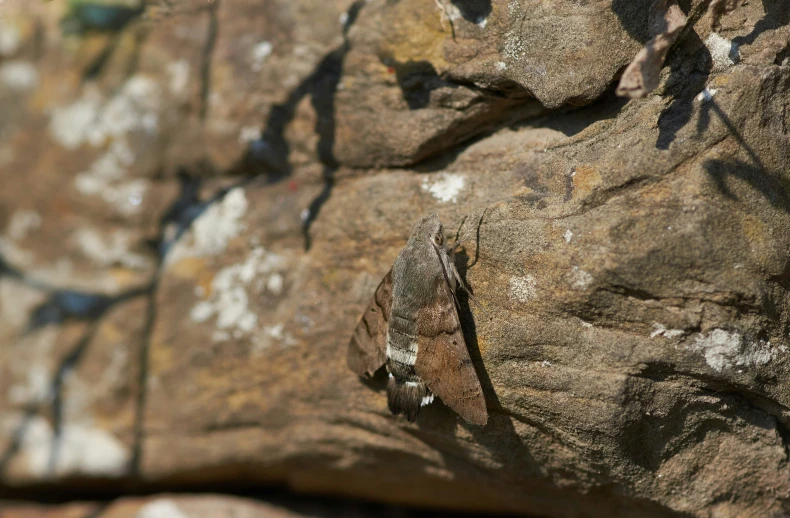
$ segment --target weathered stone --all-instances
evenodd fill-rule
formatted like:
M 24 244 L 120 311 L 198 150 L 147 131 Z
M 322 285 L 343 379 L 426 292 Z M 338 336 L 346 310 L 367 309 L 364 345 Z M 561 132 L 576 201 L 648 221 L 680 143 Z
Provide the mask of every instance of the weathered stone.
M 138 441 L 134 434 L 139 398 L 138 382 L 147 302 L 144 293 L 112 299 L 95 298 L 91 301 L 87 295 L 46 293 L 17 280 L 0 277 L 0 452 L 0 473 L 5 484 L 20 485 L 76 478 L 123 478 L 131 473 L 134 449 Z M 63 313 L 70 307 L 93 309 L 83 314 Z
M 45 297 L 32 277 L 3 276 L 2 315 L 2 394 L 40 394 L 26 389 L 27 368 L 42 364 L 48 379 L 91 325 L 99 329 L 75 366 L 72 423 L 88 420 L 140 454 L 131 481 L 127 472 L 92 472 L 117 489 L 127 482 L 157 487 L 276 483 L 304 491 L 424 506 L 556 516 L 781 516 L 790 501 L 788 366 L 790 210 L 787 170 L 790 14 L 779 0 L 746 4 L 724 19 L 717 38 L 701 22 L 681 36 L 651 97 L 626 103 L 605 91 L 646 38 L 647 7 L 640 2 L 532 3 L 478 2 L 379 2 L 359 3 L 330 30 L 325 13 L 343 13 L 339 2 L 320 7 L 299 3 L 211 3 L 191 12 L 180 2 L 149 27 L 133 76 L 113 73 L 111 64 L 94 82 L 70 87 L 51 115 L 38 113 L 38 132 L 14 132 L 12 154 L 33 135 L 51 132 L 58 109 L 81 102 L 112 105 L 148 79 L 163 95 L 135 97 L 134 108 L 156 102 L 157 134 L 136 127 L 70 152 L 68 131 L 40 154 L 84 158 L 86 168 L 123 140 L 137 153 L 154 148 L 156 157 L 129 164 L 122 179 L 156 179 L 174 191 L 173 171 L 217 176 L 178 205 L 172 192 L 134 219 L 101 201 L 85 214 L 116 214 L 118 227 L 156 240 L 164 213 L 176 212 L 140 280 L 153 280 L 154 305 L 148 314 L 143 297 L 120 301 L 109 311 L 74 315 L 21 335 Z M 468 257 L 460 267 L 481 308 L 460 297 L 465 336 L 482 383 L 491 419 L 485 428 L 469 427 L 439 402 L 424 409 L 416 425 L 394 419 L 387 410 L 383 376 L 364 383 L 345 366 L 345 348 L 358 317 L 419 218 L 432 211 L 461 236 Z M 46 472 L 30 472 L 23 434 L 15 450 L 11 433 L 4 432 L 2 485 L 51 481 Z M 122 342 L 136 359 L 102 402 L 94 395 L 114 366 L 114 344 Z M 59 244 L 29 232 L 34 217 L 9 224 L 18 190 L 3 199 L 6 234 L 30 236 L 29 249 Z M 523 21 L 530 45 L 502 70 L 496 66 L 512 29 Z M 8 103 L 10 118 L 30 129 L 33 109 Z M 36 191 L 40 207 L 76 177 L 53 177 L 52 191 Z M 312 42 L 303 62 L 276 42 Z M 245 82 L 243 70 L 276 62 L 277 70 Z M 273 25 L 254 33 L 261 19 L 290 20 L 275 41 Z M 108 34 L 88 34 L 79 43 L 92 55 Z M 43 77 L 61 51 L 49 50 L 37 71 Z M 55 473 L 62 484 L 85 470 L 79 465 Z M 410 169 L 353 169 L 361 166 L 417 163 Z M 258 180 L 239 182 L 232 175 L 258 169 Z M 53 405 L 37 399 L 36 416 L 47 416 Z M 36 176 L 50 168 L 21 166 L 14 169 Z M 462 146 L 457 143 L 484 129 L 488 134 Z M 544 81 L 534 70 L 542 63 L 552 71 Z M 4 417 L 25 406 L 2 403 Z M 90 410 L 80 414 L 79 401 L 87 392 Z M 118 41 L 137 30 L 131 21 Z M 291 177 L 276 183 L 275 171 Z
M 0 511 L 4 518 L 83 518 L 87 516 L 100 516 L 104 518 L 252 518 L 264 516 L 268 518 L 296 518 L 313 514 L 292 511 L 287 508 L 255 500 L 217 495 L 172 495 L 164 494 L 151 497 L 133 497 L 120 499 L 108 504 L 90 503 L 79 503 L 47 506 L 24 504 L 11 504 L 4 508 L 0 503 Z M 324 505 L 322 511 L 333 511 L 336 506 Z
M 302 252 L 296 213 L 304 195 L 279 186 L 230 191 L 203 225 L 200 219 L 173 251 L 163 275 L 151 356 L 151 377 L 143 471 L 150 478 L 215 477 L 221 481 L 229 464 L 259 481 L 285 481 L 299 490 L 351 494 L 391 501 L 552 515 L 574 515 L 590 503 L 603 515 L 670 515 L 674 513 L 756 515 L 776 514 L 790 494 L 786 465 L 786 364 L 788 197 L 782 174 L 789 148 L 783 92 L 790 82 L 786 67 L 740 65 L 711 76 L 700 99 L 652 97 L 625 105 L 617 101 L 574 113 L 547 117 L 522 128 L 503 130 L 463 150 L 437 174 L 393 171 L 363 176 L 343 172 L 313 227 L 314 245 L 309 253 Z M 344 366 L 345 346 L 358 315 L 419 216 L 434 211 L 455 231 L 464 215 L 471 215 L 462 231 L 473 263 L 466 278 L 486 312 L 463 310 L 467 333 L 489 402 L 490 424 L 482 429 L 466 426 L 441 405 L 427 408 L 415 426 L 391 418 L 379 382 L 361 383 Z
M 646 35 L 648 1 L 549 2 L 469 1 L 378 0 L 364 4 L 354 25 L 349 29 L 348 45 L 341 48 L 337 59 L 343 62 L 343 74 L 339 79 L 334 110 L 337 122 L 334 135 L 323 135 L 327 139 L 335 138 L 335 155 L 341 163 L 361 167 L 412 164 L 490 129 L 535 115 L 542 108 L 588 104 L 598 98 L 635 54 Z
M 148 157 L 162 137 L 157 130 L 160 88 L 154 79 L 140 74 L 114 81 L 118 68 L 127 67 L 135 51 L 129 37 L 119 37 L 110 70 L 97 78 L 88 71 L 114 43 L 102 34 L 87 38 L 75 47 L 69 38 L 61 35 L 57 23 L 63 11 L 58 4 L 5 2 L 1 31 L 8 35 L 7 48 L 0 62 L 0 173 L 0 253 L 8 264 L 56 287 L 116 294 L 151 278 L 157 259 L 147 242 L 156 238 L 159 220 L 179 190 L 176 182 L 157 183 L 152 178 L 154 165 Z

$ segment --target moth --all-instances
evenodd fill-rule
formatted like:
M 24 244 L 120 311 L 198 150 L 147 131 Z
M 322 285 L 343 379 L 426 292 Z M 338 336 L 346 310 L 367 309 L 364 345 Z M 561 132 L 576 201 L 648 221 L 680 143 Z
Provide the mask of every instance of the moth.
M 389 374 L 387 394 L 389 410 L 396 415 L 403 415 L 411 422 L 415 421 L 422 407 L 432 402 L 435 395 L 467 421 L 477 425 L 486 425 L 488 416 L 480 382 L 475 371 L 464 340 L 457 309 L 456 288 L 464 286 L 454 263 L 454 252 L 458 243 L 451 247 L 445 246 L 442 224 L 436 214 L 424 218 L 417 223 L 405 247 L 399 254 L 392 267 L 376 289 L 373 299 L 357 325 L 349 344 L 347 361 L 351 370 L 361 376 L 371 376 L 384 364 Z

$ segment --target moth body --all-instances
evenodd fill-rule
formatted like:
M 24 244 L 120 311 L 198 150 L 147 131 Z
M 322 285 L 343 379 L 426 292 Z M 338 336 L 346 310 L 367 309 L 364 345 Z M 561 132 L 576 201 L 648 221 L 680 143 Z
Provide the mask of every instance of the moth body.
M 403 415 L 410 421 L 415 421 L 422 407 L 432 402 L 435 394 L 470 423 L 481 425 L 487 423 L 487 412 L 479 381 L 466 348 L 456 306 L 455 291 L 461 280 L 454 264 L 452 250 L 444 246 L 443 228 L 437 216 L 432 214 L 417 223 L 406 245 L 377 289 L 373 300 L 356 328 L 349 345 L 348 364 L 358 374 L 371 376 L 384 364 L 388 372 L 387 398 L 390 411 L 396 415 Z
M 410 421 L 414 421 L 422 407 L 433 401 L 433 395 L 415 370 L 415 363 L 420 352 L 418 342 L 418 316 L 421 310 L 430 304 L 436 298 L 437 290 L 447 290 L 448 284 L 454 301 L 455 276 L 445 274 L 455 268 L 444 246 L 443 227 L 437 216 L 424 219 L 417 224 L 407 244 L 394 263 L 392 271 L 393 300 L 387 336 L 386 367 L 390 375 L 387 390 L 389 408 L 394 415 L 402 414 Z

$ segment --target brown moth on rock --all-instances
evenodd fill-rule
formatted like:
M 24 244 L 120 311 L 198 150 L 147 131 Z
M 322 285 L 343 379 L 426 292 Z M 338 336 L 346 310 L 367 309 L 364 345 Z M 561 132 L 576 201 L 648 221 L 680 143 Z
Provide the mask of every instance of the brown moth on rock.
M 359 375 L 371 376 L 384 364 L 390 376 L 387 387 L 388 405 L 394 415 L 402 414 L 410 421 L 415 421 L 422 407 L 430 403 L 435 395 L 467 421 L 478 426 L 486 424 L 488 415 L 480 383 L 472 363 L 464 340 L 456 305 L 455 289 L 463 285 L 454 263 L 454 247 L 444 247 L 443 225 L 434 213 L 417 223 L 405 247 L 398 256 L 392 268 L 379 285 L 370 304 L 355 329 L 348 348 L 348 366 Z

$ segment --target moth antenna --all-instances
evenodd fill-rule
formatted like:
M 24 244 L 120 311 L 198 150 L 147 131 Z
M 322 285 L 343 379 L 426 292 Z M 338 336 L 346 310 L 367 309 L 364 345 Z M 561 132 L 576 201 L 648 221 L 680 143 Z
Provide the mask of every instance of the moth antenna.
M 468 216 L 464 216 L 462 220 L 457 229 L 455 237 L 455 244 L 453 245 L 453 249 L 455 249 L 458 245 L 459 247 L 460 239 L 460 232 Z
M 488 207 L 484 208 L 477 225 L 476 232 L 476 237 L 475 258 L 471 265 L 467 265 L 467 269 L 472 267 L 472 266 L 476 265 L 479 259 L 479 253 L 480 245 L 479 247 L 480 235 L 480 228 L 482 225 L 483 219 L 488 208 Z

